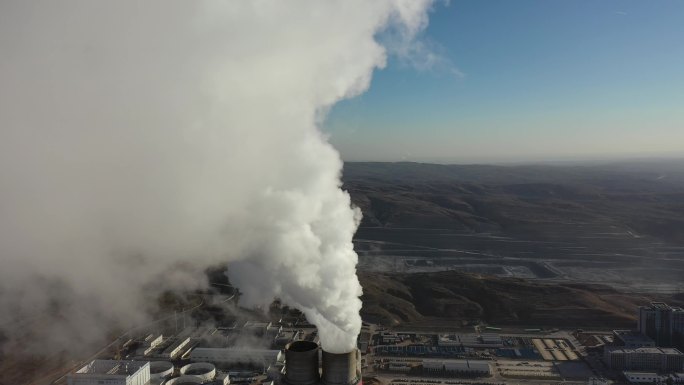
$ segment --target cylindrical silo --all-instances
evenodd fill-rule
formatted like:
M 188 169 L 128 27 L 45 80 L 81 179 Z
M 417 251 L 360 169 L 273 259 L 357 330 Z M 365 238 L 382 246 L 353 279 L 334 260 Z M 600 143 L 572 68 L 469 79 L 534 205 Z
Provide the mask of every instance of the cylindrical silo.
M 320 378 L 319 373 L 319 363 L 318 346 L 316 343 L 308 341 L 296 341 L 291 343 L 286 347 L 285 356 L 285 382 L 289 385 L 313 385 L 318 383 Z
M 322 385 L 357 385 L 361 380 L 361 376 L 360 353 L 358 349 L 355 349 L 348 353 L 336 354 L 323 351 L 322 356 Z

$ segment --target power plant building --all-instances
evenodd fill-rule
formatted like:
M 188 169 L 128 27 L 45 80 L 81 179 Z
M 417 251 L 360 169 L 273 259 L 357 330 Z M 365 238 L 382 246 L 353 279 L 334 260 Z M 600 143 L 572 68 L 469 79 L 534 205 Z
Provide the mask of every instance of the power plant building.
M 74 373 L 67 375 L 67 385 L 146 385 L 150 380 L 150 363 L 145 361 L 130 361 L 108 360 L 94 360 L 81 368 Z
M 424 360 L 422 364 L 424 372 L 435 374 L 463 374 L 472 375 L 487 376 L 491 374 L 491 369 L 487 361 L 479 360 L 451 360 L 447 361 L 435 360 Z
M 162 334 L 155 335 L 150 333 L 144 340 L 142 346 L 139 350 L 139 355 L 148 356 L 163 343 L 164 339 Z
M 284 358 L 280 350 L 254 349 L 224 348 L 194 348 L 189 356 L 191 362 L 210 362 L 220 367 L 237 366 L 245 366 L 262 368 L 266 368 L 279 361 L 283 362 Z
M 666 375 L 660 375 L 656 373 L 652 372 L 642 372 L 624 371 L 623 375 L 628 382 L 634 384 L 665 384 L 669 383 L 674 384 L 684 384 L 684 373 L 674 373 Z
M 484 333 L 480 335 L 470 335 L 464 334 L 460 335 L 454 334 L 442 334 L 438 336 L 437 342 L 438 346 L 459 346 L 477 348 L 501 348 L 504 346 L 503 341 L 499 334 L 491 333 Z
M 613 335 L 614 345 L 620 346 L 631 349 L 635 348 L 650 347 L 656 347 L 655 341 L 649 337 L 637 331 L 629 330 L 614 330 Z
M 185 350 L 185 348 L 189 345 L 191 341 L 191 337 L 186 337 L 176 341 L 162 352 L 161 357 L 168 359 L 175 359 L 179 357 Z
M 684 354 L 673 348 L 638 348 L 634 349 L 619 348 L 606 349 L 604 360 L 612 370 L 631 371 L 654 371 L 663 373 L 680 372 L 684 369 Z

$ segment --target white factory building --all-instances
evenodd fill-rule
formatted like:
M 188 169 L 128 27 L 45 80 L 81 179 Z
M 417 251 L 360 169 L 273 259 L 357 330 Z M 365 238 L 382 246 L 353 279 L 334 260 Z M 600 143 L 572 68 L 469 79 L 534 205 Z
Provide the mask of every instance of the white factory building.
M 68 385 L 146 385 L 150 379 L 150 363 L 145 361 L 128 361 L 106 360 L 94 360 L 81 368 L 74 373 L 67 375 L 67 381 Z
M 665 384 L 669 382 L 673 384 L 684 384 L 684 373 L 674 373 L 667 375 L 660 375 L 654 372 L 623 371 L 623 375 L 628 382 L 634 384 Z
M 186 349 L 189 345 L 191 341 L 191 337 L 186 337 L 177 340 L 168 347 L 161 353 L 160 357 L 167 359 L 175 359 L 179 357 Z
M 458 346 L 478 348 L 499 348 L 503 347 L 503 341 L 499 334 L 492 333 L 484 333 L 479 336 L 462 334 L 464 335 L 450 334 L 439 334 L 437 342 L 438 346 Z
M 491 370 L 488 361 L 478 360 L 423 360 L 422 364 L 423 370 L 429 373 L 439 374 L 442 373 L 456 373 L 478 375 L 484 375 L 486 376 L 491 374 Z
M 615 348 L 611 349 L 606 349 L 604 353 L 604 360 L 612 370 L 669 372 L 681 372 L 684 368 L 684 354 L 673 348 L 638 348 L 634 349 L 620 348 Z
M 279 350 L 258 349 L 220 348 L 194 348 L 190 354 L 190 358 L 191 362 L 210 362 L 220 366 L 240 365 L 251 366 L 262 366 L 267 367 L 275 363 L 284 361 L 284 354 Z

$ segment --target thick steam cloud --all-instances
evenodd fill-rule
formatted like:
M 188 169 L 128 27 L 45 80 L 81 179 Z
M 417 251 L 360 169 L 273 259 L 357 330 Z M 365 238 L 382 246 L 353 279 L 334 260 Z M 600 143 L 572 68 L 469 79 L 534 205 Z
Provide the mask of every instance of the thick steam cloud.
M 240 288 L 248 305 L 266 304 L 276 297 L 302 310 L 310 321 L 318 326 L 323 347 L 332 352 L 350 351 L 360 328 L 361 288 L 355 273 L 357 259 L 351 241 L 361 216 L 339 184 L 342 161 L 316 127 L 326 110 L 339 100 L 357 95 L 368 88 L 373 69 L 385 66 L 387 49 L 376 41 L 377 34 L 389 28 L 407 44 L 426 23 L 427 0 L 254 1 L 14 0 L 0 3 L 0 329 L 8 339 L 19 335 L 20 325 L 45 325 L 43 333 L 31 336 L 48 345 L 70 346 L 101 340 L 107 327 L 129 327 L 144 322 L 147 303 L 164 289 L 186 290 L 206 285 L 203 269 L 228 260 L 231 281 Z

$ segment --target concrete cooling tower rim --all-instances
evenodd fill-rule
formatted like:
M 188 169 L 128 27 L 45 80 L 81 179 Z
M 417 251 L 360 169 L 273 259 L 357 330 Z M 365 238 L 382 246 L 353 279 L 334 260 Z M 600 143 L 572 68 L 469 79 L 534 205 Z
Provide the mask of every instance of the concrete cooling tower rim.
M 154 379 L 156 378 L 159 379 L 168 377 L 173 374 L 174 368 L 173 363 L 166 361 L 151 361 L 150 364 L 150 377 Z
M 210 363 L 204 362 L 199 362 L 197 363 L 193 363 L 186 365 L 181 368 L 180 372 L 182 376 L 186 376 L 195 377 L 199 379 L 203 382 L 210 381 L 214 379 L 216 375 L 216 369 L 214 365 Z
M 294 341 L 287 346 L 287 350 L 294 352 L 305 352 L 313 350 L 318 349 L 318 344 L 315 343 L 310 341 Z

